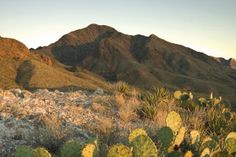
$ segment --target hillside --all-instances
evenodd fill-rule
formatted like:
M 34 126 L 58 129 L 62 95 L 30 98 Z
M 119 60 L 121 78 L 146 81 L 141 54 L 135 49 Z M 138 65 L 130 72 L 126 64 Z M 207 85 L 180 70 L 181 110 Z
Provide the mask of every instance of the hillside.
M 146 36 L 138 35 L 132 36 L 124 34 L 108 26 L 93 24 L 85 28 L 71 32 L 65 35 L 56 42 L 46 47 L 41 47 L 38 49 L 31 52 L 38 54 L 43 54 L 51 57 L 65 65 L 75 67 L 82 67 L 103 77 L 109 81 L 125 81 L 132 85 L 136 86 L 140 88 L 149 89 L 154 86 L 165 86 L 171 89 L 176 89 L 181 88 L 193 91 L 200 94 L 207 94 L 212 91 L 217 95 L 221 95 L 235 103 L 236 99 L 234 93 L 236 93 L 236 70 L 234 69 L 235 61 L 232 59 L 228 60 L 215 58 L 180 45 L 174 44 L 159 38 L 155 35 Z
M 71 90 L 78 88 L 83 89 L 95 89 L 99 87 L 101 88 L 108 89 L 109 85 L 104 79 L 88 71 L 84 70 L 80 70 L 79 74 L 73 73 L 65 69 L 65 67 L 56 61 L 44 55 L 32 54 L 26 46 L 22 43 L 13 39 L 4 38 L 0 38 L 0 74 L 0 88 L 6 89 L 17 88 L 35 89 L 40 88 L 57 89 L 66 90 L 70 89 Z

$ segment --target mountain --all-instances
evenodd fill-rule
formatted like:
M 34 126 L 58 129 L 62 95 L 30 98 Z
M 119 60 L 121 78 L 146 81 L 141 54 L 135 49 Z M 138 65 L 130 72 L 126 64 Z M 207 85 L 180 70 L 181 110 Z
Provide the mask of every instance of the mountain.
M 64 88 L 72 89 L 76 88 L 91 89 L 102 88 L 107 89 L 109 85 L 104 79 L 97 75 L 85 70 L 81 70 L 80 74 L 76 75 L 68 70 L 65 70 L 65 66 L 62 65 L 56 61 L 45 55 L 40 54 L 36 54 L 30 53 L 30 50 L 22 43 L 18 41 L 13 39 L 5 38 L 1 37 L 0 40 L 0 84 L 0 88 L 6 89 L 13 88 L 23 88 L 32 89 L 39 88 L 66 89 Z
M 222 96 L 233 103 L 236 103 L 235 92 L 236 94 L 236 80 L 235 59 L 216 58 L 183 46 L 166 41 L 154 35 L 147 36 L 139 35 L 131 36 L 120 32 L 111 27 L 103 25 L 92 24 L 87 27 L 71 32 L 61 37 L 58 41 L 47 46 L 29 50 L 25 45 L 13 39 L 0 38 L 0 66 L 5 68 L 0 68 L 0 87 L 5 88 L 11 88 L 22 87 L 31 89 L 38 88 L 68 88 L 73 87 L 93 89 L 100 87 L 108 90 L 110 82 L 123 81 L 141 89 L 149 89 L 155 86 L 165 86 L 172 90 L 180 89 L 190 90 L 194 92 L 198 95 L 208 95 L 211 91 L 217 96 Z
M 74 67 L 82 67 L 105 78 L 109 81 L 125 81 L 132 85 L 142 88 L 149 88 L 153 86 L 166 86 L 171 89 L 184 88 L 199 93 L 209 93 L 212 91 L 217 95 L 221 95 L 233 100 L 236 100 L 234 94 L 236 91 L 236 79 L 235 60 L 223 61 L 186 47 L 166 41 L 154 35 L 147 36 L 139 35 L 132 36 L 124 34 L 108 26 L 103 25 L 91 24 L 88 27 L 71 32 L 63 36 L 56 42 L 46 47 L 41 47 L 38 49 L 31 52 L 38 54 L 43 54 L 51 57 L 63 64 Z

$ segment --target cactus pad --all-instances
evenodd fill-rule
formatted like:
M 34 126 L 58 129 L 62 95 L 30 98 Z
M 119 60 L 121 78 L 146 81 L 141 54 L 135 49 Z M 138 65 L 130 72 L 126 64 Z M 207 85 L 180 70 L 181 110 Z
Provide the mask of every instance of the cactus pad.
M 231 138 L 236 139 L 236 132 L 231 132 L 227 135 L 226 140 L 229 138 Z
M 192 151 L 187 151 L 184 155 L 184 157 L 193 157 L 193 155 Z
M 113 145 L 113 146 L 109 148 L 107 155 L 107 157 L 132 157 L 132 152 L 130 148 L 126 146 L 121 144 L 116 144 L 118 145 Z
M 164 127 L 160 128 L 157 132 L 157 138 L 159 145 L 160 143 L 163 148 L 164 146 L 164 148 L 169 146 L 173 139 L 173 133 L 171 129 L 172 128 L 167 127 Z
M 96 148 L 95 144 L 87 144 L 83 147 L 82 152 L 82 157 L 98 157 L 99 156 Z
M 20 146 L 16 148 L 16 153 L 15 151 L 14 157 L 32 157 L 33 149 L 31 147 L 25 146 Z
M 133 157 L 157 157 L 158 150 L 157 149 L 155 143 L 147 136 L 141 135 L 137 137 L 132 141 L 131 146 L 133 149 Z
M 130 133 L 128 139 L 130 144 L 132 142 L 133 140 L 134 139 L 139 136 L 142 135 L 148 136 L 145 130 L 141 128 L 138 128 L 134 130 Z
M 184 139 L 186 131 L 186 128 L 185 127 L 181 127 L 180 130 L 179 130 L 177 135 L 176 136 L 175 140 L 174 141 L 174 145 L 180 145 Z
M 200 142 L 200 135 L 199 131 L 195 130 L 192 130 L 190 133 L 191 140 L 191 144 L 193 144 L 193 145 Z
M 174 98 L 178 99 L 179 100 L 182 94 L 182 92 L 178 90 L 174 92 Z
M 203 141 L 201 145 L 201 149 L 203 150 L 203 149 L 207 148 L 211 150 L 215 149 L 215 148 L 217 144 L 217 142 L 210 137 L 206 137 Z
M 44 148 L 40 147 L 33 150 L 33 152 L 32 157 L 51 157 L 50 153 Z
M 227 150 L 230 154 L 236 153 L 236 139 L 232 138 L 228 138 L 225 142 L 225 146 Z
M 72 140 L 68 141 L 64 144 L 63 145 L 61 151 L 61 157 L 79 157 L 82 155 L 80 154 L 81 148 L 80 143 L 77 141 Z
M 200 156 L 201 157 L 208 157 L 209 156 L 210 157 L 210 149 L 208 148 L 204 148 Z
M 169 157 L 182 157 L 182 153 L 178 151 L 174 151 L 170 153 L 166 156 Z
M 234 157 L 226 152 L 216 152 L 212 154 L 211 157 Z
M 173 111 L 169 112 L 171 113 L 168 113 L 166 120 L 166 122 L 167 126 L 171 128 L 175 135 L 177 132 L 180 128 L 182 124 L 182 120 L 180 116 L 177 112 Z

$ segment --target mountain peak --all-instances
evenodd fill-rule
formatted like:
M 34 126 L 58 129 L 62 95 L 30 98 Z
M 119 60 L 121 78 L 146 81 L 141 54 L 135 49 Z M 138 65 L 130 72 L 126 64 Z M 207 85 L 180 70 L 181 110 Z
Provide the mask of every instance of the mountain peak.
M 84 28 L 85 29 L 98 29 L 96 30 L 101 29 L 111 31 L 117 31 L 115 29 L 109 26 L 105 25 L 101 25 L 93 23 L 94 24 L 91 24 Z
M 59 40 L 57 44 L 64 45 L 72 45 L 83 44 L 88 43 L 94 41 L 98 38 L 103 37 L 101 36 L 106 36 L 112 33 L 117 32 L 114 28 L 105 25 L 91 24 L 87 26 L 87 27 L 73 31 L 63 36 Z

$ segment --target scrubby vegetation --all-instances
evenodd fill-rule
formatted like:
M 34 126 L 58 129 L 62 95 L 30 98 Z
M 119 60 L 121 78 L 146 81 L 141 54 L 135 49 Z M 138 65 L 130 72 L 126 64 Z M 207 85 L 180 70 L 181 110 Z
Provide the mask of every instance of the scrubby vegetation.
M 70 140 L 64 143 L 58 142 L 66 140 L 59 140 L 64 138 L 64 133 L 60 131 L 60 126 L 56 127 L 54 131 L 51 126 L 55 126 L 52 124 L 48 124 L 47 129 L 53 136 L 47 136 L 48 139 L 59 139 L 57 143 L 50 141 L 53 145 L 58 144 L 60 149 L 58 152 L 53 152 L 53 156 L 58 156 L 65 157 L 69 155 L 71 157 L 106 157 L 153 157 L 157 156 L 164 157 L 193 157 L 197 156 L 204 157 L 230 157 L 236 155 L 236 116 L 222 99 L 221 97 L 214 97 L 211 93 L 209 98 L 195 98 L 191 92 L 187 92 L 177 91 L 173 93 L 164 88 L 156 88 L 150 92 L 132 94 L 128 94 L 131 88 L 126 84 L 120 83 L 115 85 L 114 97 L 118 111 L 118 116 L 126 122 L 136 119 L 125 118 L 120 112 L 130 105 L 125 103 L 136 103 L 135 107 L 129 108 L 131 113 L 135 115 L 135 117 L 144 121 L 150 121 L 158 125 L 153 131 L 148 128 L 138 128 L 130 130 L 129 135 L 123 140 L 116 142 L 112 141 L 114 133 L 111 131 L 112 121 L 100 119 L 101 125 L 99 133 L 94 138 L 90 139 L 85 143 L 81 143 L 77 140 Z M 18 147 L 15 153 L 15 157 L 28 156 L 37 152 L 37 157 L 50 156 L 46 150 L 52 151 L 51 145 L 43 144 L 46 149 L 40 148 L 33 149 L 27 146 Z M 98 109 L 103 107 L 94 106 Z M 106 121 L 109 121 L 109 127 L 108 125 Z

